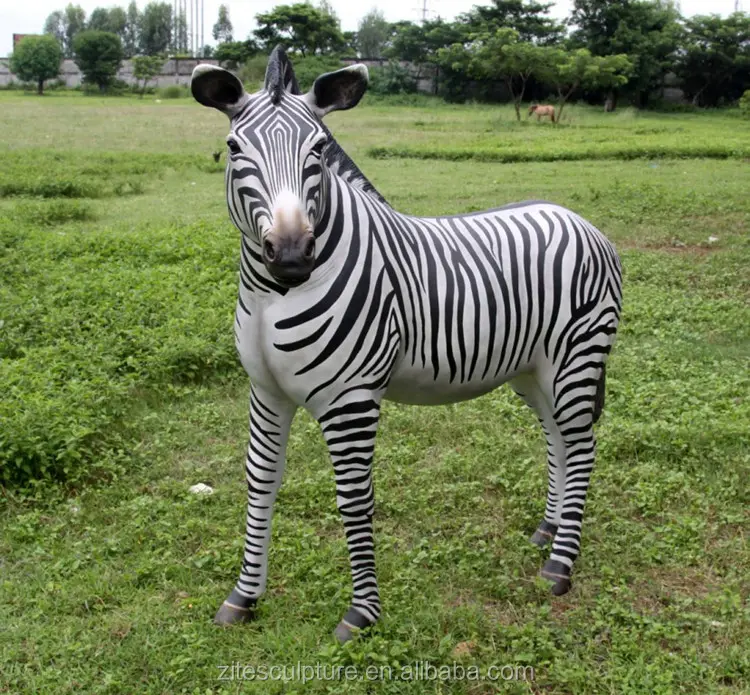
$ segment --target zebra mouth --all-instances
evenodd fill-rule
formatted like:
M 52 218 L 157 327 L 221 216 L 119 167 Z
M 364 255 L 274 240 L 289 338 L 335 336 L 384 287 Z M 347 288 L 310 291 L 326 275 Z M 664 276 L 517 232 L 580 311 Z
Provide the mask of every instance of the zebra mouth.
M 310 278 L 309 272 L 307 275 L 281 276 L 271 273 L 272 276 L 277 283 L 283 287 L 290 289 L 301 285 Z

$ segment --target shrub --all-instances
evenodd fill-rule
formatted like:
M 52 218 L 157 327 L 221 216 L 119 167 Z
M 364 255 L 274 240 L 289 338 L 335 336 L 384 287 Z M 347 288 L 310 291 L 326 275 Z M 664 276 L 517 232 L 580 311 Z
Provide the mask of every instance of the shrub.
M 49 226 L 74 221 L 82 221 L 94 219 L 95 215 L 89 205 L 77 200 L 53 199 L 49 201 L 37 201 L 16 205 L 12 212 L 12 216 L 17 220 L 36 225 Z
M 143 82 L 139 91 L 141 98 L 145 92 L 148 83 L 157 77 L 160 73 L 164 65 L 164 58 L 160 56 L 137 56 L 133 58 L 133 74 L 137 81 Z
M 170 85 L 170 86 L 161 89 L 157 92 L 162 99 L 176 99 L 190 96 L 188 88 L 180 85 Z
M 746 90 L 742 96 L 739 101 L 739 105 L 741 114 L 746 118 L 750 119 L 750 90 Z
M 396 62 L 391 61 L 384 66 L 370 69 L 370 82 L 369 89 L 372 93 L 380 95 L 411 94 L 417 92 L 417 84 L 408 70 Z
M 308 91 L 317 77 L 324 73 L 335 71 L 345 66 L 340 59 L 334 56 L 308 56 L 304 57 L 292 57 L 294 69 L 300 88 L 303 93 Z
M 257 55 L 244 62 L 237 72 L 238 76 L 245 86 L 246 90 L 251 93 L 260 89 L 263 85 L 268 59 L 267 55 Z

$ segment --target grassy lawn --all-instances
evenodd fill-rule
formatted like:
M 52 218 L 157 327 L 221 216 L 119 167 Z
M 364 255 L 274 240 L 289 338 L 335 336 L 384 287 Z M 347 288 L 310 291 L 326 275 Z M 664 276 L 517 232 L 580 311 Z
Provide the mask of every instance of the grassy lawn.
M 243 543 L 248 385 L 234 353 L 232 329 L 239 243 L 226 215 L 222 171 L 210 154 L 223 146 L 227 119 L 184 100 L 99 99 L 57 94 L 41 99 L 0 92 L 0 184 L 0 693 L 530 693 L 750 693 L 750 398 L 750 125 L 728 114 L 606 114 L 574 106 L 561 126 L 514 122 L 512 107 L 431 105 L 394 107 L 378 102 L 330 117 L 330 128 L 394 207 L 415 214 L 459 213 L 540 197 L 569 206 L 595 223 L 619 248 L 626 273 L 623 320 L 608 372 L 607 404 L 597 429 L 600 451 L 587 506 L 583 549 L 568 596 L 554 599 L 536 577 L 544 556 L 526 540 L 543 514 L 546 479 L 543 437 L 531 413 L 506 389 L 461 405 L 432 408 L 386 405 L 376 453 L 376 535 L 384 616 L 369 638 L 338 647 L 330 633 L 349 604 L 350 584 L 345 540 L 335 505 L 333 473 L 317 425 L 303 412 L 295 420 L 271 546 L 269 588 L 255 624 L 224 630 L 210 619 L 236 580 Z M 283 681 L 220 680 L 220 665 L 287 666 L 389 666 L 395 675 L 414 662 L 478 669 L 533 666 L 534 680 L 348 680 Z M 215 487 L 211 497 L 189 495 L 188 487 L 201 481 Z M 18 487 L 32 475 L 55 480 Z

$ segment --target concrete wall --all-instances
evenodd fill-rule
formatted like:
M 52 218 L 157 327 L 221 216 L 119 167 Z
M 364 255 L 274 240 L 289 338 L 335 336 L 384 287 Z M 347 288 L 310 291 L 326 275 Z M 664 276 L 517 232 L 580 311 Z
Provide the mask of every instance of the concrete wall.
M 148 84 L 152 86 L 165 87 L 173 85 L 189 85 L 191 73 L 198 63 L 218 64 L 218 61 L 211 59 L 189 59 L 170 59 L 166 61 L 159 76 Z M 83 76 L 76 64 L 71 59 L 66 59 L 62 62 L 59 78 L 63 80 L 67 87 L 76 87 L 81 84 Z M 0 86 L 5 86 L 11 82 L 19 82 L 18 78 L 11 73 L 9 67 L 9 59 L 0 59 Z M 136 80 L 133 75 L 133 65 L 131 60 L 125 60 L 117 74 L 117 78 L 131 84 L 136 84 Z

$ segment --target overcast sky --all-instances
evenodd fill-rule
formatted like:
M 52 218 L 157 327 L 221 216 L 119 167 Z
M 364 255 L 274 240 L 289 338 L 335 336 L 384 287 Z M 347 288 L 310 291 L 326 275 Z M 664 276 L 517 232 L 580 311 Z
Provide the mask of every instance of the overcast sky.
M 69 0 L 0 0 L 0 56 L 9 55 L 12 50 L 12 33 L 41 33 L 45 18 L 56 9 L 62 9 Z M 359 20 L 373 5 L 384 11 L 387 20 L 419 20 L 424 0 L 379 0 L 368 5 L 368 0 L 331 0 L 345 30 L 355 30 Z M 204 0 L 205 22 L 204 34 L 208 44 L 211 37 L 211 28 L 218 14 L 218 6 L 223 3 L 228 5 L 236 39 L 243 39 L 255 28 L 254 17 L 256 13 L 267 11 L 275 5 L 287 3 L 292 4 L 295 0 Z M 684 15 L 720 13 L 725 15 L 733 11 L 735 0 L 682 0 L 682 10 Z M 491 4 L 475 0 L 426 0 L 431 16 L 440 16 L 448 20 L 478 4 Z M 105 0 L 74 0 L 74 4 L 80 4 L 88 14 L 98 6 L 127 5 L 130 1 L 112 2 Z M 559 0 L 553 10 L 554 16 L 566 17 L 572 5 L 572 0 Z M 750 10 L 750 0 L 744 0 L 745 10 Z M 137 5 L 142 8 L 147 0 L 140 0 Z

